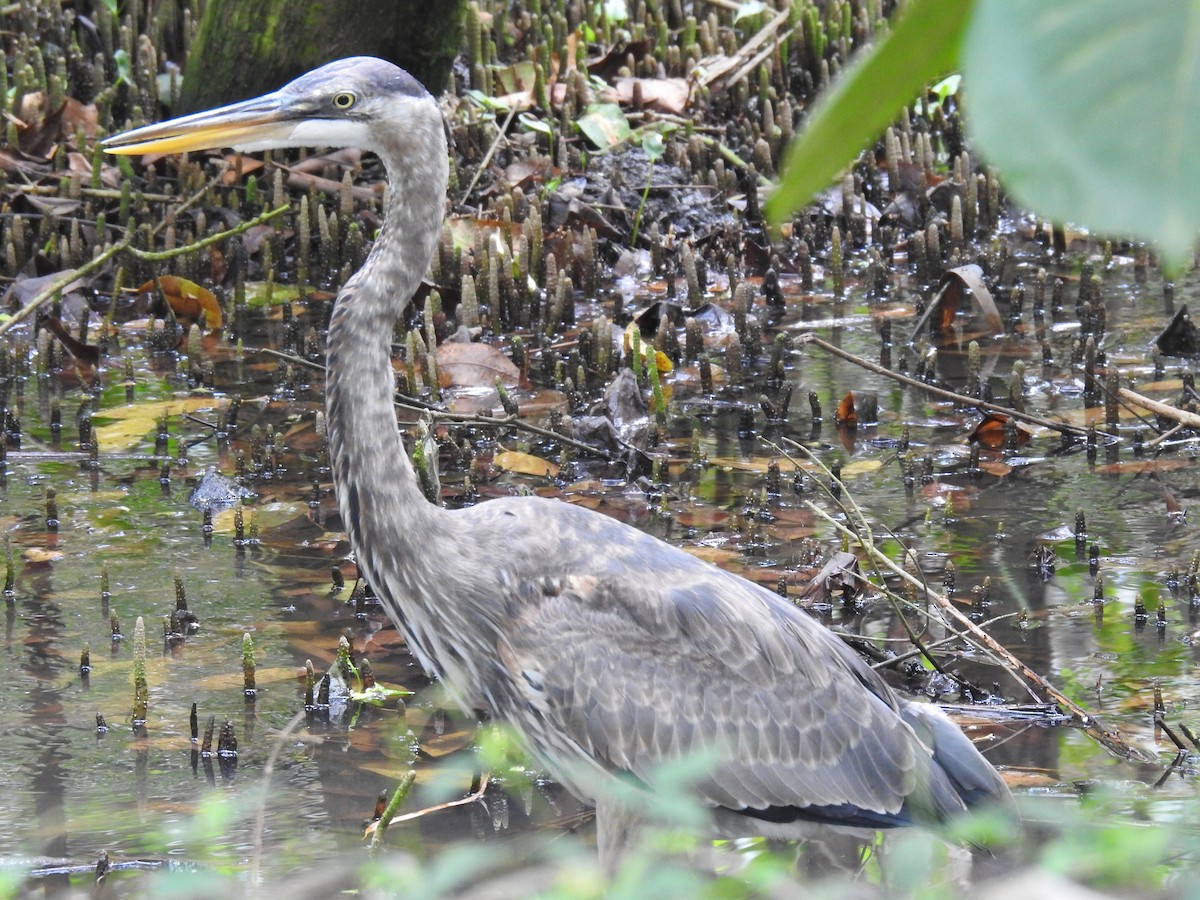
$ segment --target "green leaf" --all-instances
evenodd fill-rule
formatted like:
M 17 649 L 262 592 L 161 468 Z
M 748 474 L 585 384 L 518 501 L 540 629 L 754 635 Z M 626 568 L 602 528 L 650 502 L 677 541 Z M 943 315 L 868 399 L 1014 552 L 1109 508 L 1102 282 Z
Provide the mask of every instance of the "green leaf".
M 1190 255 L 1200 220 L 1200 184 L 1191 155 L 1200 142 L 1200 0 L 1056 0 L 978 0 L 963 47 L 963 74 L 969 126 L 981 154 L 998 169 L 1006 187 L 1019 202 L 1056 221 L 1071 221 L 1102 233 L 1134 236 L 1157 242 L 1166 260 L 1180 263 Z
M 631 130 L 628 121 L 617 103 L 599 103 L 589 107 L 586 113 L 576 123 L 580 131 L 599 149 L 611 149 L 630 137 Z
M 493 68 L 492 74 L 494 89 L 497 94 L 512 94 L 524 90 L 528 90 L 528 86 L 534 84 L 536 76 L 535 71 L 536 62 L 528 61 L 522 61 L 512 65 Z
M 113 54 L 113 60 L 116 71 L 116 76 L 118 83 L 123 83 L 129 85 L 134 85 L 132 74 L 132 63 L 128 52 L 123 49 L 116 49 Z
M 812 111 L 808 123 L 788 151 L 781 183 L 766 205 L 768 215 L 776 225 L 832 182 L 835 176 L 884 131 L 906 105 L 914 100 L 926 85 L 948 74 L 957 65 L 959 48 L 973 0 L 912 0 L 885 36 L 853 62 Z
M 505 103 L 482 92 L 476 89 L 468 89 L 465 93 L 469 101 L 482 109 L 493 112 L 508 112 L 509 108 Z
M 518 121 L 521 126 L 527 130 L 537 132 L 552 137 L 554 133 L 553 127 L 547 122 L 535 115 L 529 112 L 521 112 L 518 117 Z
M 377 683 L 376 685 L 362 691 L 354 690 L 350 692 L 351 700 L 373 706 L 379 707 L 394 705 L 396 700 L 409 696 L 412 696 L 413 692 L 403 689 L 386 687 Z
M 642 135 L 641 146 L 643 151 L 652 163 L 663 157 L 665 150 L 665 146 L 663 140 L 662 135 L 655 131 L 647 131 Z
M 628 5 L 625 0 L 606 0 L 603 4 L 604 14 L 607 19 L 610 23 L 622 23 L 627 21 L 629 17 Z
M 735 13 L 734 20 L 735 24 L 744 18 L 748 18 L 765 12 L 768 8 L 766 3 L 761 0 L 745 0 L 739 4 Z
M 961 79 L 961 75 L 955 73 L 945 78 L 936 84 L 930 87 L 930 94 L 936 97 L 936 103 L 943 103 L 951 96 L 957 95 L 959 90 Z

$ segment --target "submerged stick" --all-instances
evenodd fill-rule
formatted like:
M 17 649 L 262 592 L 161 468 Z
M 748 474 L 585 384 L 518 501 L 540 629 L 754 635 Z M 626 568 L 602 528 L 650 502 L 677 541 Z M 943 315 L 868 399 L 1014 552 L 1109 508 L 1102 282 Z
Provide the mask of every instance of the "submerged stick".
M 260 795 L 257 804 L 251 836 L 251 850 L 248 877 L 253 890 L 257 890 L 261 885 L 260 877 L 267 802 L 269 797 L 270 783 L 274 769 L 283 750 L 283 746 L 289 735 L 293 733 L 305 719 L 305 710 L 301 709 L 289 720 L 277 735 L 262 770 Z

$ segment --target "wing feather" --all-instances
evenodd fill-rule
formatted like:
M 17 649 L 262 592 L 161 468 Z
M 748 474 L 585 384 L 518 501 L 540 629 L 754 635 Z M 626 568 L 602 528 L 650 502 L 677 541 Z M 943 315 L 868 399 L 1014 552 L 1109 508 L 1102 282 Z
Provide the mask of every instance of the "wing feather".
M 898 713 L 897 701 L 876 675 L 828 631 L 763 588 L 705 566 L 702 579 L 684 570 L 655 583 L 635 582 L 616 575 L 572 576 L 513 586 L 504 654 L 542 686 L 541 728 L 562 734 L 562 753 L 581 747 L 607 768 L 650 781 L 658 764 L 704 752 L 715 755 L 717 763 L 697 789 L 712 804 L 738 809 L 851 807 L 887 816 L 899 812 L 915 783 L 917 770 L 929 767 L 929 752 Z

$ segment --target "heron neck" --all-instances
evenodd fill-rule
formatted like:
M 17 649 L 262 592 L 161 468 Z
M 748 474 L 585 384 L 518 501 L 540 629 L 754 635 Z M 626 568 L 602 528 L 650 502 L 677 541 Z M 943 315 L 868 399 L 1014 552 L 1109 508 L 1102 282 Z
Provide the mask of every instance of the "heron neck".
M 416 162 L 404 165 L 387 153 L 380 153 L 388 172 L 389 192 L 384 224 L 364 265 L 338 294 L 327 338 L 326 416 L 334 484 L 344 523 L 360 565 L 378 590 L 388 555 L 406 559 L 407 547 L 428 546 L 440 510 L 426 501 L 398 433 L 393 399 L 394 377 L 390 356 L 394 324 L 407 306 L 427 269 L 441 231 L 447 178 L 447 153 L 439 116 L 437 134 L 427 152 L 415 154 Z

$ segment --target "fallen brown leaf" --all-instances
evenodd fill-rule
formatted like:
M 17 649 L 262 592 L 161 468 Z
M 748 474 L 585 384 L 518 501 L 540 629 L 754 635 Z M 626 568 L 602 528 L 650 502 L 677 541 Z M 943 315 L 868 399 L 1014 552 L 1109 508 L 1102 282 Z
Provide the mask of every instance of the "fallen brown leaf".
M 509 357 L 493 345 L 481 343 L 462 343 L 452 342 L 443 344 L 437 348 L 437 361 L 440 387 L 492 387 L 498 378 L 506 387 L 519 385 L 521 373 Z
M 618 79 L 614 86 L 617 97 L 622 104 L 635 105 L 640 96 L 641 107 L 663 113 L 679 115 L 685 112 L 690 98 L 691 84 L 684 78 L 629 78 Z

